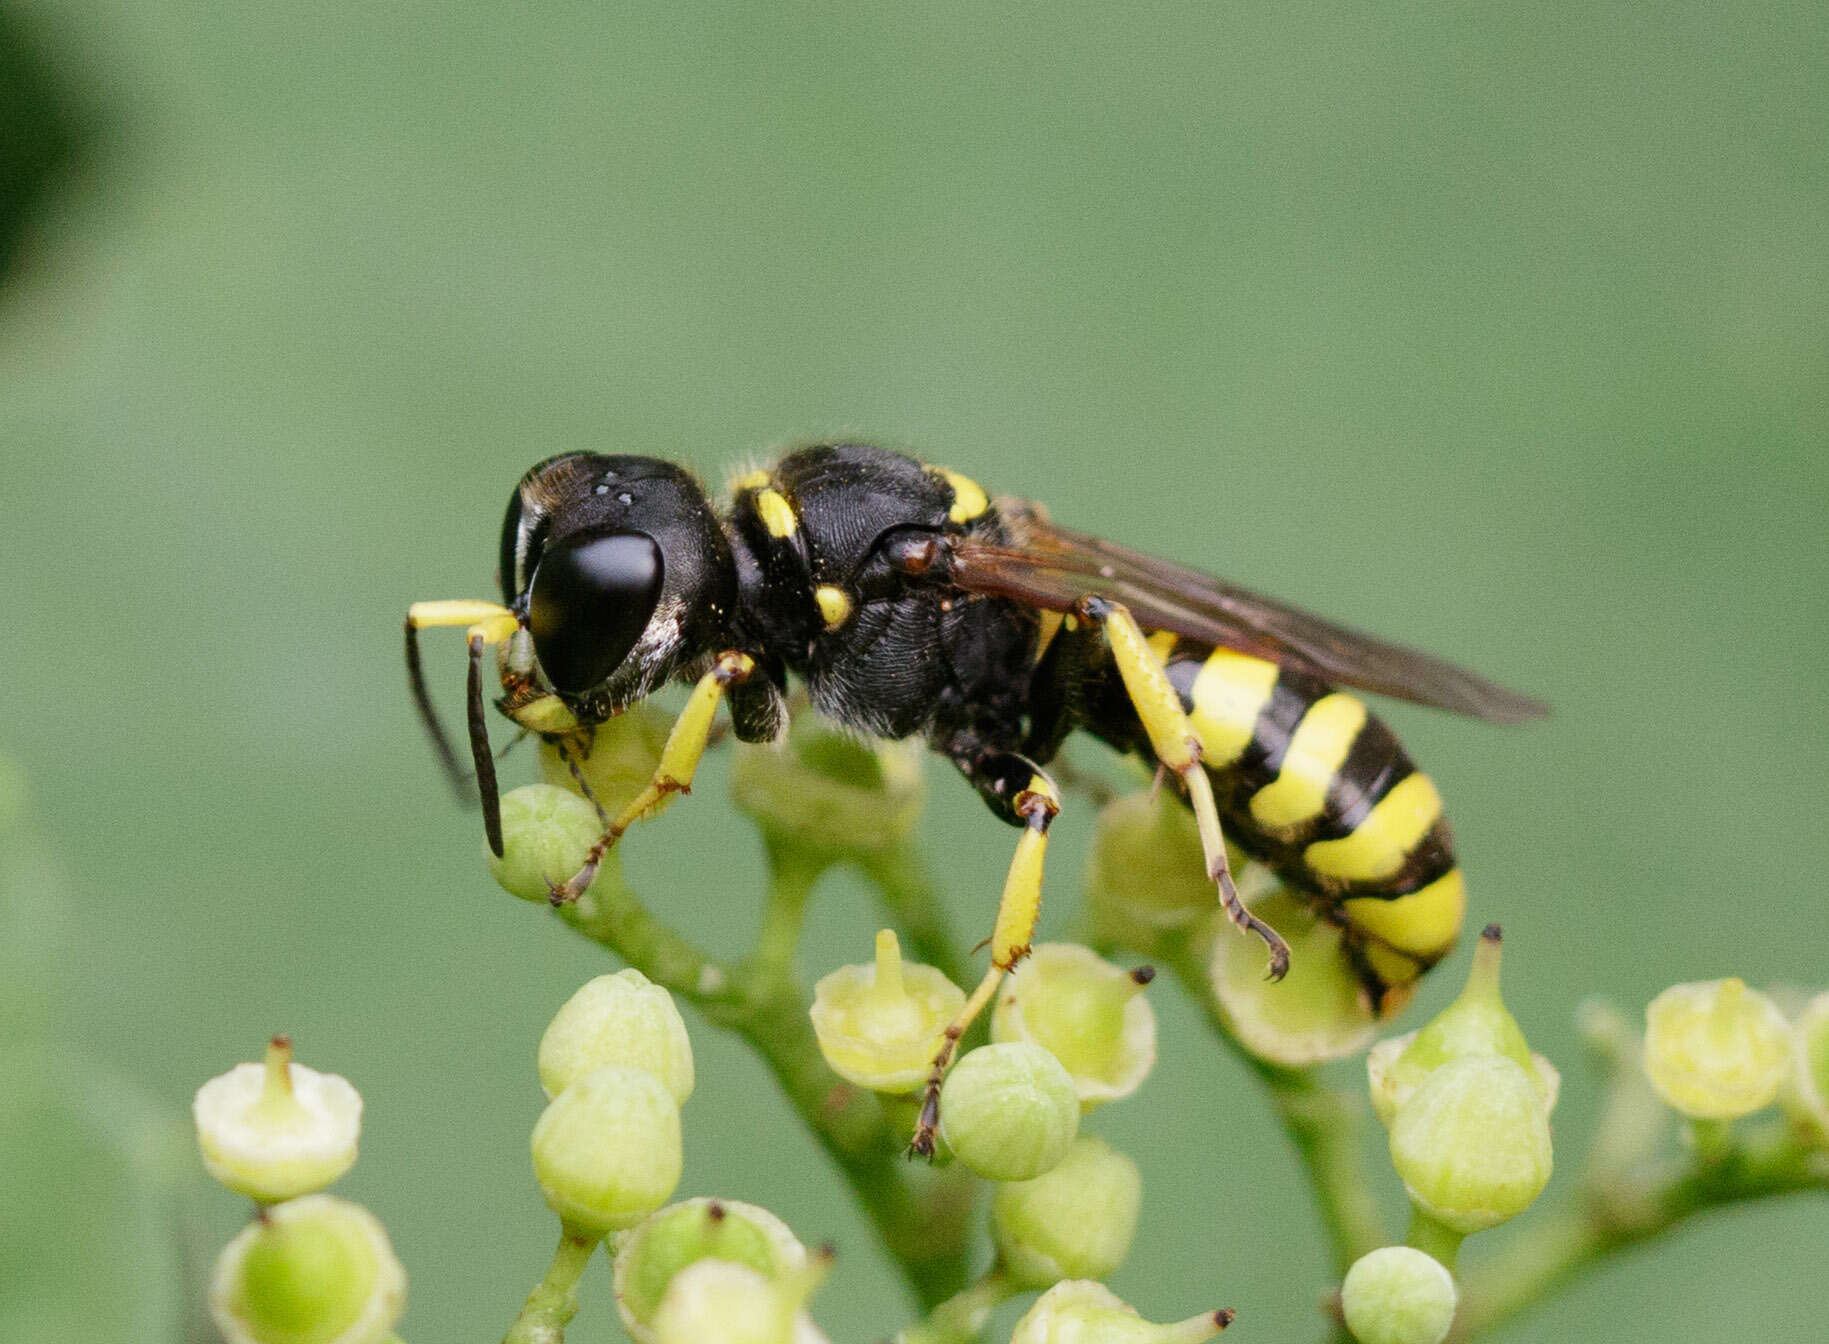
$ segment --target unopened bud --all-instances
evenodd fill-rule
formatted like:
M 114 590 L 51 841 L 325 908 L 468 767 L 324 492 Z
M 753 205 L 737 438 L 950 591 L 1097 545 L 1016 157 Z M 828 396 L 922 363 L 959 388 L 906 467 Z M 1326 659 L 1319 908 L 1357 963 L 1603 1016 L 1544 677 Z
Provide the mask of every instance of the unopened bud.
M 1143 1319 L 1137 1311 L 1099 1283 L 1088 1280 L 1066 1280 L 1045 1292 L 1017 1324 L 1010 1344 L 1201 1344 L 1219 1334 L 1234 1319 L 1231 1310 L 1212 1311 L 1176 1323 L 1156 1324 Z
M 1050 943 L 1037 946 L 1004 983 L 990 1027 L 993 1041 L 1031 1041 L 1044 1047 L 1069 1070 L 1084 1109 L 1127 1096 L 1139 1087 L 1156 1063 L 1156 1016 L 1142 991 L 1155 975 L 1151 967 L 1128 972 L 1078 944 Z
M 270 1208 L 227 1244 L 217 1260 L 209 1290 L 209 1303 L 216 1325 L 229 1344 L 373 1344 L 387 1336 L 404 1311 L 407 1279 L 380 1223 L 362 1207 L 327 1195 L 311 1195 Z
M 1457 1292 L 1450 1271 L 1425 1252 L 1405 1246 L 1387 1246 L 1363 1255 L 1348 1271 L 1341 1290 L 1341 1306 L 1347 1325 L 1360 1344 L 1440 1344 L 1451 1327 L 1457 1303 Z
M 648 1217 L 617 1244 L 613 1285 L 620 1316 L 636 1344 L 653 1344 L 653 1317 L 675 1276 L 690 1265 L 707 1259 L 742 1264 L 771 1282 L 807 1266 L 807 1250 L 782 1221 L 766 1209 L 738 1201 L 698 1197 L 665 1208 Z
M 633 1227 L 669 1199 L 680 1180 L 683 1159 L 678 1107 L 663 1083 L 650 1072 L 606 1064 L 570 1084 L 549 1104 L 534 1128 L 531 1145 L 535 1173 L 549 1204 L 568 1228 L 586 1237 Z
M 1085 909 L 1099 938 L 1149 953 L 1163 934 L 1191 928 L 1213 911 L 1213 887 L 1206 877 L 1199 836 L 1191 811 L 1168 791 L 1143 789 L 1116 799 L 1099 812 L 1087 865 Z
M 1775 1003 L 1734 977 L 1717 981 L 1680 984 L 1663 991 L 1648 1007 L 1644 1057 L 1646 1072 L 1656 1090 L 1673 1108 L 1694 1119 L 1731 1119 L 1759 1110 L 1776 1099 L 1790 1065 L 1793 1047 L 1788 1026 Z
M 1305 1066 L 1343 1057 L 1361 1049 L 1371 1037 L 1377 1020 L 1363 987 L 1341 948 L 1342 930 L 1318 918 L 1311 906 L 1279 887 L 1266 869 L 1251 864 L 1240 873 L 1241 894 L 1253 913 L 1280 932 L 1291 947 L 1291 968 L 1279 983 L 1265 979 L 1262 945 L 1221 924 L 1214 938 L 1209 969 L 1212 988 L 1239 1042 L 1259 1058 L 1287 1066 Z
M 1792 1027 L 1792 1063 L 1785 1095 L 1786 1108 L 1806 1129 L 1817 1144 L 1829 1147 L 1829 993 L 1822 993 L 1809 1001 Z
M 1553 1109 L 1559 1094 L 1560 1074 L 1546 1058 L 1532 1053 L 1519 1026 L 1503 1002 L 1500 992 L 1501 941 L 1498 926 L 1489 925 L 1481 935 L 1464 990 L 1451 1005 L 1418 1031 L 1376 1043 L 1368 1053 L 1367 1066 L 1373 1109 L 1388 1128 L 1397 1110 L 1425 1077 L 1448 1060 L 1465 1056 L 1499 1055 L 1517 1062 L 1536 1079 L 1547 1111 Z
M 507 892 L 525 901 L 548 902 L 553 887 L 571 880 L 585 865 L 589 852 L 601 836 L 602 823 L 595 809 L 583 797 L 552 784 L 531 784 L 502 795 L 500 802 L 504 853 L 498 857 L 484 848 L 491 875 Z
M 560 1009 L 544 1032 L 538 1051 L 538 1073 L 549 1100 L 582 1075 L 607 1063 L 649 1071 L 662 1081 L 676 1102 L 683 1105 L 693 1091 L 695 1078 L 692 1048 L 684 1022 L 667 989 L 650 982 L 640 971 L 630 968 L 587 981 Z
M 1515 1061 L 1502 1055 L 1468 1055 L 1449 1060 L 1428 1074 L 1396 1112 L 1389 1133 L 1391 1158 L 1416 1207 L 1447 1227 L 1466 1234 L 1499 1224 L 1527 1209 L 1548 1182 L 1553 1164 L 1549 1123 L 1538 1079 Z
M 999 1184 L 991 1206 L 992 1229 L 1000 1261 L 1011 1278 L 1023 1288 L 1043 1288 L 1065 1278 L 1104 1279 L 1122 1265 L 1134 1239 L 1141 1202 L 1141 1177 L 1136 1163 L 1098 1138 L 1082 1134 L 1055 1168 L 1032 1180 Z
M 1080 1106 L 1071 1076 L 1056 1058 L 1042 1047 L 1025 1041 L 986 1045 L 968 1053 L 954 1065 L 942 1088 L 940 1129 L 956 1158 L 980 1176 L 996 1181 L 1030 1180 L 1054 1168 L 1065 1156 L 1078 1132 Z
M 934 967 L 902 962 L 898 940 L 892 930 L 884 929 L 877 934 L 875 962 L 871 964 L 842 966 L 817 982 L 810 1016 L 821 1051 L 834 1073 L 860 1086 L 881 1092 L 905 1092 L 922 1084 L 942 1043 L 944 1030 L 965 1002 L 965 994 Z
M 919 745 L 913 741 L 867 745 L 804 714 L 794 722 L 785 744 L 739 745 L 731 783 L 734 801 L 772 840 L 826 859 L 869 858 L 892 850 L 908 839 L 919 819 L 925 796 L 925 778 Z
M 771 1281 L 745 1264 L 715 1259 L 698 1260 L 673 1276 L 654 1314 L 652 1336 L 655 1344 L 826 1344 L 825 1338 L 802 1307 L 824 1274 L 828 1259 L 822 1257 Z
M 357 1157 L 362 1101 L 356 1090 L 340 1075 L 321 1073 L 293 1062 L 289 1038 L 275 1036 L 262 1063 L 245 1063 L 205 1083 L 194 1096 L 193 1115 L 203 1163 L 212 1176 L 230 1189 L 266 1204 L 287 1200 L 326 1188 L 348 1170 Z
M 672 726 L 673 716 L 650 701 L 634 705 L 590 730 L 589 754 L 580 758 L 573 737 L 562 747 L 554 740 L 542 740 L 540 751 L 541 774 L 545 783 L 582 795 L 573 764 L 600 805 L 613 816 L 649 784 Z

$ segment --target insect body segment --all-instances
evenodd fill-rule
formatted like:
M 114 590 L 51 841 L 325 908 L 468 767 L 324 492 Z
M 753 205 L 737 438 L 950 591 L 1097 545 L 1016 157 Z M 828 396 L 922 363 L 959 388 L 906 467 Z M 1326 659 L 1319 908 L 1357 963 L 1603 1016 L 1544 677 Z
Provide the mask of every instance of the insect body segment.
M 1170 653 L 1165 667 L 1196 731 L 1226 832 L 1237 844 L 1348 930 L 1347 946 L 1369 988 L 1387 1010 L 1397 1006 L 1419 974 L 1451 949 L 1460 926 L 1465 893 L 1434 783 L 1416 769 L 1389 729 L 1355 696 L 1334 690 L 1303 671 L 1183 639 Z
M 740 741 L 767 742 L 785 731 L 788 678 L 801 679 L 817 712 L 854 731 L 892 739 L 919 737 L 953 765 L 1001 820 L 1020 830 L 991 941 L 991 965 L 935 1058 L 915 1150 L 930 1151 L 940 1081 L 964 1030 L 1027 949 L 1039 914 L 1043 855 L 1061 800 L 1045 769 L 1070 734 L 1083 730 L 1161 766 L 1196 815 L 1208 869 L 1229 917 L 1266 940 L 1274 976 L 1287 964 L 1287 947 L 1240 903 L 1226 861 L 1228 836 L 1334 923 L 1374 1007 L 1390 1012 L 1458 934 L 1465 896 L 1436 788 L 1348 687 L 1377 691 L 1501 722 L 1535 716 L 1542 706 L 1450 664 L 1322 620 L 1210 577 L 1052 524 L 1034 504 L 992 497 L 970 478 L 868 445 L 822 443 L 740 477 L 722 514 L 683 469 L 651 458 L 568 453 L 536 465 L 513 492 L 500 538 L 502 603 L 418 603 L 408 616 L 408 665 L 416 699 L 448 768 L 457 769 L 425 691 L 415 639 L 422 626 L 465 625 L 471 654 L 469 733 L 491 844 L 501 845 L 481 687 L 482 654 L 496 649 L 503 714 L 577 758 L 588 754 L 592 729 L 672 681 L 695 686 L 648 788 L 605 825 L 585 871 L 553 890 L 555 902 L 576 898 L 626 827 L 689 787 L 721 702 Z

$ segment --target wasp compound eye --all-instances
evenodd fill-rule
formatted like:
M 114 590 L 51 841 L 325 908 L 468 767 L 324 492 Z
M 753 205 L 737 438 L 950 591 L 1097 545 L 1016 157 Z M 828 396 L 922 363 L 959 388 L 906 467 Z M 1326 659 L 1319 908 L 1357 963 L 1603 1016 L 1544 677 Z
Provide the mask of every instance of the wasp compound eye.
M 550 546 L 540 560 L 531 589 L 528 622 L 538 660 L 552 686 L 562 693 L 581 694 L 604 682 L 623 661 L 642 634 L 656 606 L 662 588 L 663 564 L 661 552 L 652 538 L 635 532 L 567 538 Z

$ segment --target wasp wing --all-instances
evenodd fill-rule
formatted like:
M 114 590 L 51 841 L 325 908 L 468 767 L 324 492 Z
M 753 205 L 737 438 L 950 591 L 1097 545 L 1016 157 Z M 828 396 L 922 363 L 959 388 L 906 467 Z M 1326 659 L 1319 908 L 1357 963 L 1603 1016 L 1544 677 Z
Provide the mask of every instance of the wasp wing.
M 1004 597 L 1047 610 L 1067 611 L 1083 596 L 1098 596 L 1123 604 L 1144 628 L 1168 632 L 1308 671 L 1326 681 L 1495 722 L 1519 722 L 1547 714 L 1546 705 L 1436 657 L 1367 635 L 1197 571 L 1053 524 L 1020 502 L 999 501 L 1012 538 L 1007 545 L 960 537 L 952 542 L 950 577 L 963 590 Z

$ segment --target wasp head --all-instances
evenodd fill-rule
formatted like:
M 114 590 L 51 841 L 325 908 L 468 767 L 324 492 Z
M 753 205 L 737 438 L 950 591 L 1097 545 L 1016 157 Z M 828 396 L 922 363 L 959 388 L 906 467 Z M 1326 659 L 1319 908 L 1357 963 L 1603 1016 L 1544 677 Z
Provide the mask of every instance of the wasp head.
M 587 721 L 606 717 L 651 693 L 682 667 L 709 650 L 734 604 L 736 579 L 728 542 L 700 485 L 682 468 L 651 458 L 572 453 L 549 459 L 533 467 L 516 487 L 503 523 L 500 577 L 505 601 L 529 632 L 535 659 L 547 683 Z

